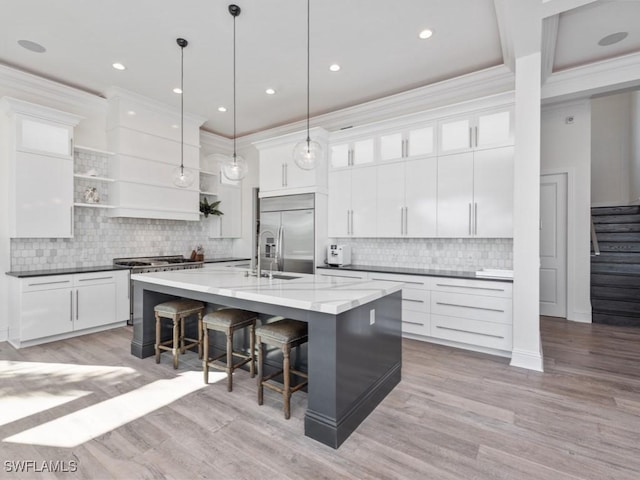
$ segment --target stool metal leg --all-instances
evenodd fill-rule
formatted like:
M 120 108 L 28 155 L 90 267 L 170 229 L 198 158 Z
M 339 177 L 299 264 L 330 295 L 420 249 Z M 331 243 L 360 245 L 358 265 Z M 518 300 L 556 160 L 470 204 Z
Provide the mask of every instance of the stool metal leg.
M 290 419 L 290 400 L 291 396 L 290 387 L 290 348 L 288 344 L 283 347 L 283 374 L 284 386 L 283 391 L 284 411 L 285 419 Z
M 250 372 L 251 378 L 255 378 L 255 318 L 250 328 Z
M 160 363 L 160 358 L 161 352 L 159 346 L 161 342 L 161 322 L 160 317 L 157 312 L 155 315 L 156 327 L 155 351 L 155 360 L 157 364 Z
M 208 381 L 209 368 L 208 364 L 209 358 L 209 340 L 208 329 L 204 327 L 204 331 L 200 333 L 203 337 L 204 346 L 203 344 L 203 363 L 204 383 L 206 384 L 210 383 Z
M 233 339 L 234 329 L 230 328 L 227 332 L 226 339 L 226 359 L 227 367 L 226 365 L 227 381 L 227 389 L 230 393 L 232 390 L 232 382 L 233 360 Z
M 257 382 L 258 386 L 258 404 L 261 405 L 263 404 L 263 372 L 264 344 L 260 340 L 258 337 L 258 378 Z

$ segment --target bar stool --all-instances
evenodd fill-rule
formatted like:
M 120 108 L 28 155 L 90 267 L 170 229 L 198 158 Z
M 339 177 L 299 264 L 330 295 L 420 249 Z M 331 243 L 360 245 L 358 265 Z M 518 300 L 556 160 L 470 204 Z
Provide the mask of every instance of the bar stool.
M 307 385 L 308 380 L 304 380 L 292 387 L 290 378 L 291 374 L 308 379 L 308 375 L 290 367 L 290 352 L 293 347 L 297 347 L 308 341 L 308 328 L 306 322 L 289 319 L 284 319 L 262 325 L 255 330 L 258 344 L 258 404 L 263 405 L 263 387 L 269 388 L 283 395 L 285 420 L 290 418 L 290 398 L 292 394 Z M 274 346 L 281 349 L 283 354 L 283 369 L 264 377 L 264 345 Z M 268 381 L 282 373 L 284 385 L 281 387 Z
M 174 369 L 178 369 L 178 349 L 183 355 L 186 350 L 194 346 L 198 345 L 198 356 L 202 359 L 202 318 L 205 307 L 202 302 L 183 298 L 158 304 L 154 308 L 156 323 L 156 336 L 155 347 L 156 363 L 160 363 L 161 350 L 171 351 L 173 356 L 173 365 Z M 198 321 L 198 338 L 196 339 L 185 337 L 185 319 L 192 315 L 197 315 Z M 172 339 L 163 342 L 161 336 L 161 321 L 164 317 L 173 321 L 173 332 Z M 185 345 L 185 341 L 191 342 Z
M 225 308 L 206 314 L 203 319 L 204 343 L 204 356 L 203 360 L 204 382 L 208 385 L 209 367 L 225 371 L 227 375 L 227 391 L 232 392 L 232 375 L 235 369 L 249 363 L 251 377 L 255 377 L 255 327 L 258 314 L 254 312 L 232 308 Z M 209 330 L 223 332 L 226 337 L 226 352 L 209 359 Z M 250 327 L 250 351 L 248 355 L 237 351 L 233 351 L 233 338 L 235 330 Z M 226 363 L 215 363 L 226 356 Z M 238 357 L 242 360 L 234 364 L 234 357 Z

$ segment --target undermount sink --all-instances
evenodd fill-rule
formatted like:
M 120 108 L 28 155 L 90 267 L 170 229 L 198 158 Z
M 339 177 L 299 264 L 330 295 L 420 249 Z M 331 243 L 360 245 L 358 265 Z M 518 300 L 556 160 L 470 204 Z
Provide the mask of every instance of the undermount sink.
M 288 280 L 300 278 L 302 277 L 288 275 L 280 274 L 273 274 L 271 277 L 271 278 L 276 279 Z

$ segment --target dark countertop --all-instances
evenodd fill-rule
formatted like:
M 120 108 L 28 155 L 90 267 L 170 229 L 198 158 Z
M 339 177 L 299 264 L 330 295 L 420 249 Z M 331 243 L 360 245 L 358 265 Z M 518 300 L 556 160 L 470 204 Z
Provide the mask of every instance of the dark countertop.
M 19 278 L 24 278 L 40 276 L 45 276 L 62 275 L 73 274 L 88 273 L 104 271 L 113 271 L 128 270 L 130 268 L 111 265 L 104 266 L 80 267 L 57 269 L 48 269 L 28 271 L 14 271 L 6 272 L 7 275 Z
M 478 280 L 484 280 L 513 283 L 513 279 L 500 277 L 489 277 L 477 276 L 473 271 L 462 271 L 440 270 L 425 269 L 402 267 L 391 267 L 363 265 L 349 265 L 344 267 L 324 266 L 318 266 L 317 269 L 322 269 L 348 271 L 363 271 L 381 273 L 428 276 L 433 276 L 449 278 L 454 278 Z
M 205 259 L 204 262 L 207 263 L 218 263 L 236 261 L 249 261 L 252 259 L 248 258 L 243 258 L 227 257 L 225 258 L 217 258 Z

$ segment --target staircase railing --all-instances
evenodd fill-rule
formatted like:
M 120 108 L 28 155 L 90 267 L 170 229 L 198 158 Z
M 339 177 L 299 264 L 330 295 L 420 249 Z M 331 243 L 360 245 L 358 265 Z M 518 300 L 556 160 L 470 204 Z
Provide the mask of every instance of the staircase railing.
M 593 248 L 593 255 L 598 256 L 600 255 L 600 250 L 595 228 L 593 221 L 593 217 L 591 217 L 591 241 Z

